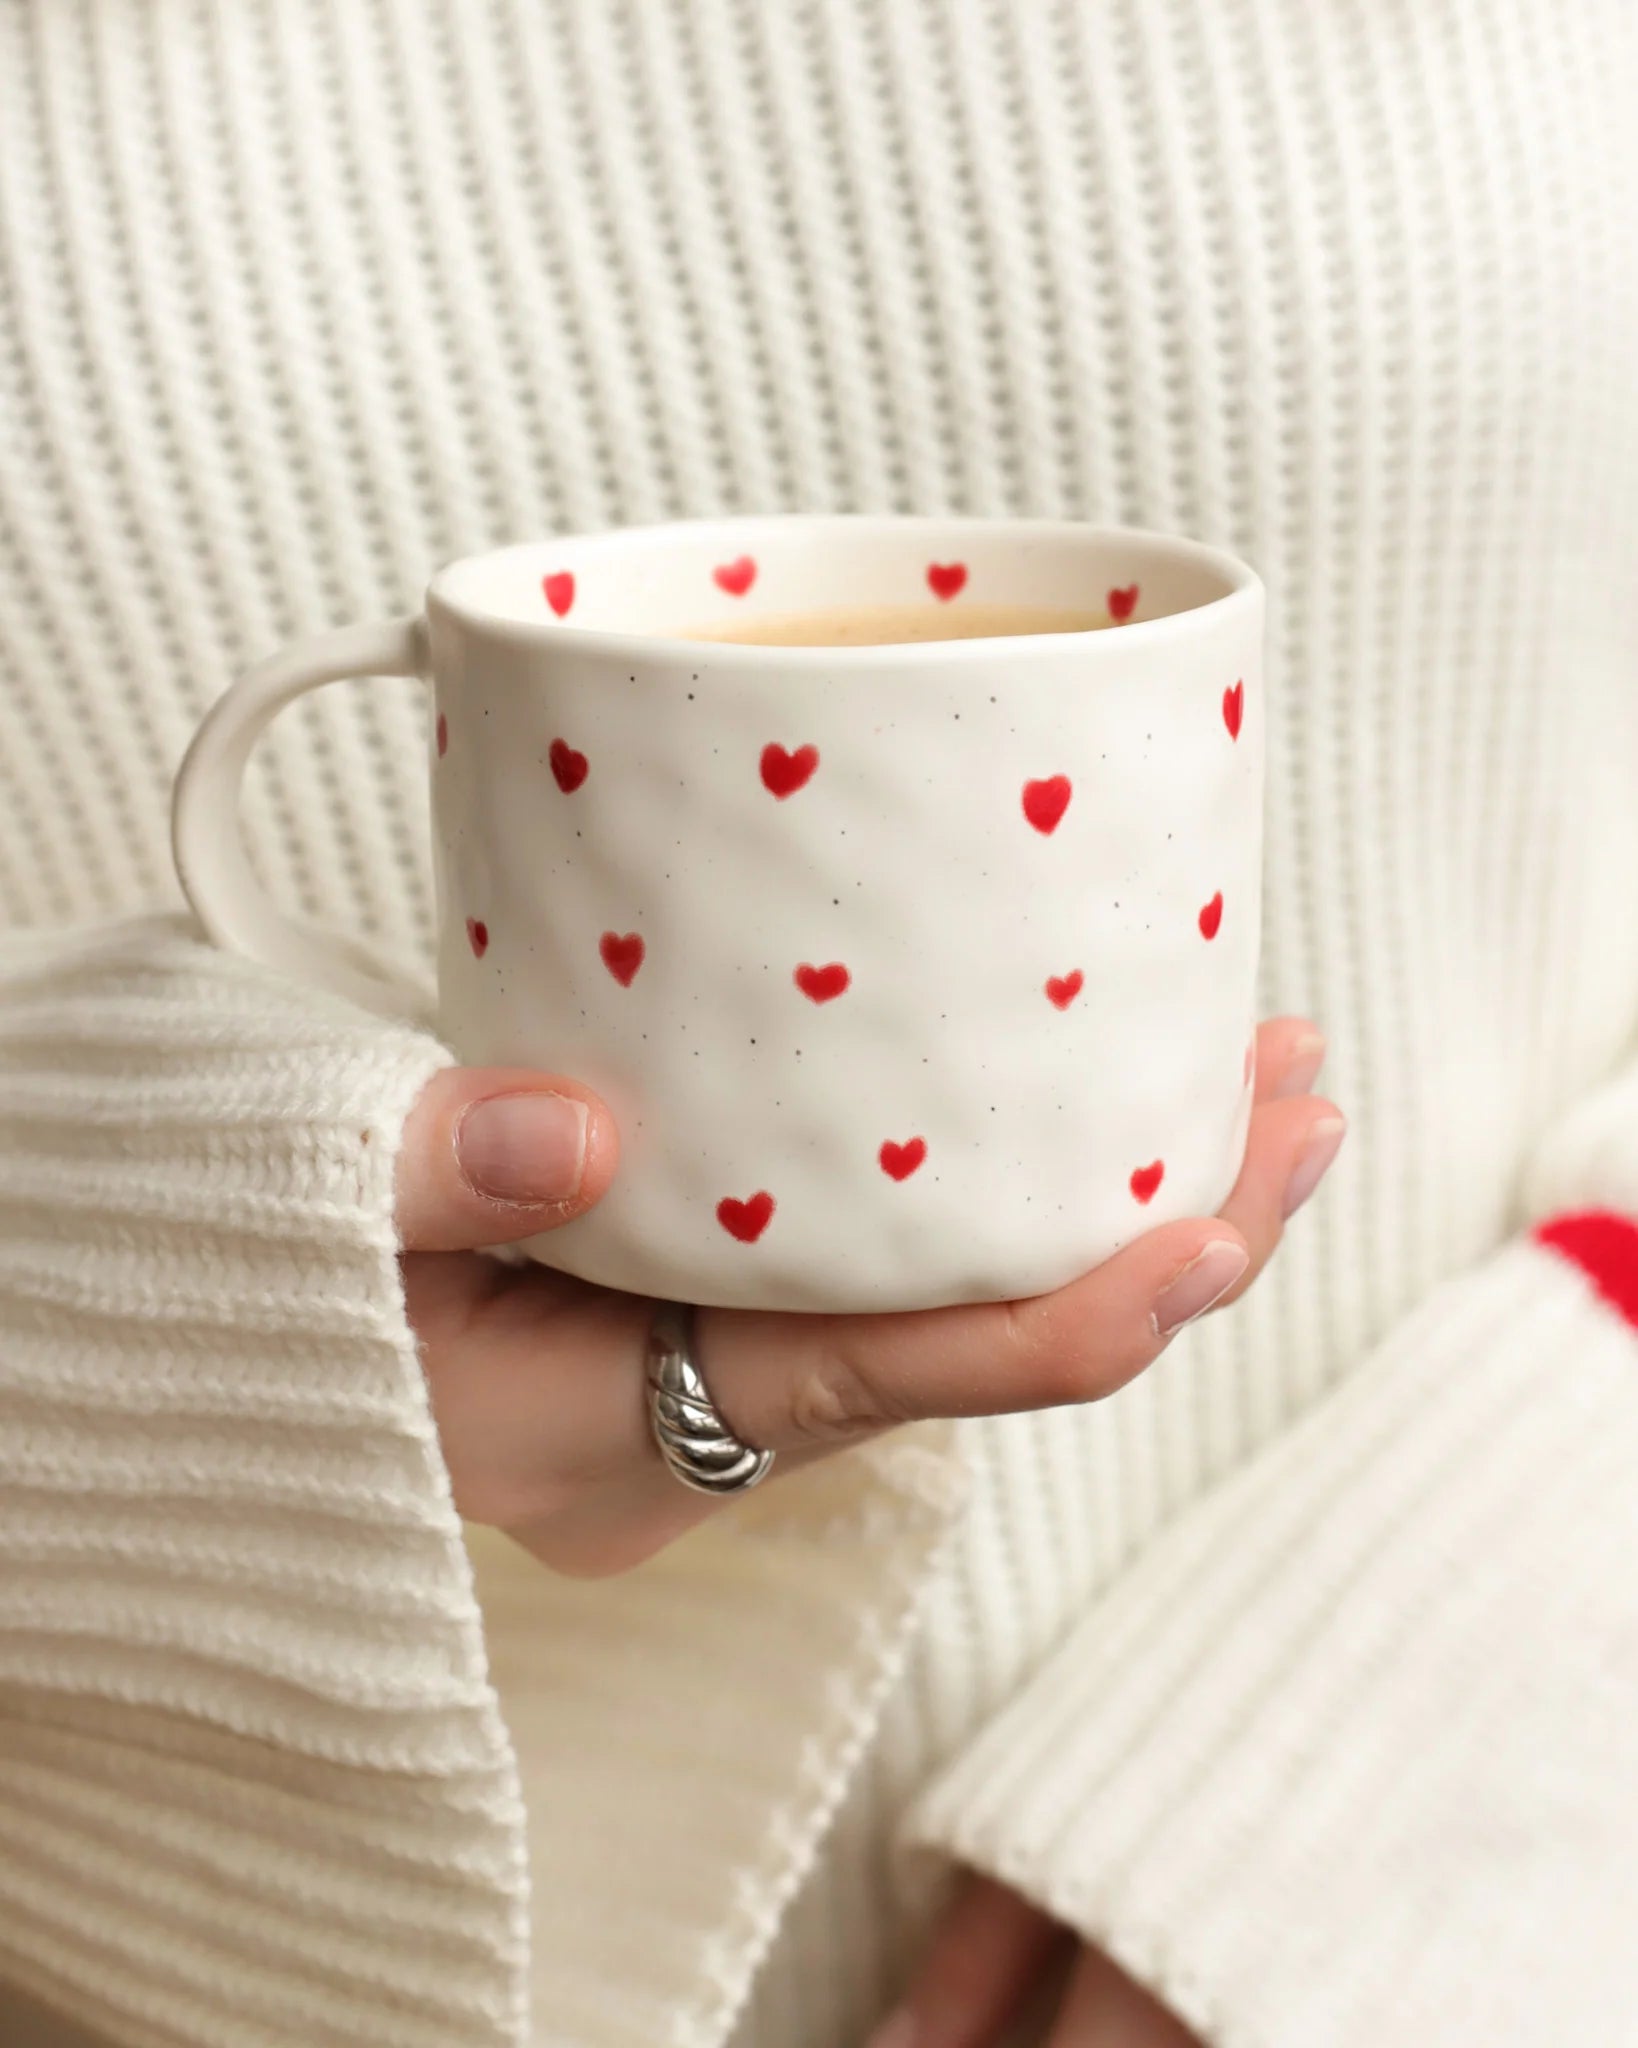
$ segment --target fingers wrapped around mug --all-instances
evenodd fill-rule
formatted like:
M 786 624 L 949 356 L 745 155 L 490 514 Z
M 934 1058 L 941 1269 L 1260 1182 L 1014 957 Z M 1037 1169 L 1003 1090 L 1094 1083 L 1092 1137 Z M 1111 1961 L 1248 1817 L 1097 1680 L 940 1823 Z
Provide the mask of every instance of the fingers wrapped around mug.
M 1333 1153 L 1341 1118 L 1325 1100 L 1280 1092 L 1288 1076 L 1314 1070 L 1315 1033 L 1284 1022 L 1265 1027 L 1260 1049 L 1261 1087 L 1242 1175 L 1224 1217 L 1175 1221 L 1146 1234 L 1068 1288 L 1031 1300 L 877 1316 L 802 1316 L 739 1310 L 704 1310 L 697 1319 L 698 1363 L 723 1421 L 745 1443 L 777 1454 L 776 1476 L 906 1421 L 1021 1411 L 1100 1399 L 1153 1362 L 1180 1327 L 1247 1286 L 1277 1244 L 1293 1187 L 1310 1171 L 1316 1145 Z M 648 1427 L 642 1358 L 653 1305 L 537 1268 L 515 1270 L 456 1255 L 407 1261 L 406 1286 L 458 1505 L 468 1517 L 509 1529 L 554 1568 L 586 1575 L 623 1570 L 643 1560 L 710 1511 L 710 1504 L 680 1487 L 661 1463 Z
M 707 1315 L 700 1320 L 716 1402 L 744 1438 L 785 1455 L 845 1443 L 894 1424 L 930 1417 L 1014 1412 L 1102 1398 L 1142 1371 L 1185 1324 L 1243 1292 L 1270 1257 L 1319 1157 L 1321 1174 L 1339 1146 L 1344 1122 L 1332 1103 L 1282 1091 L 1292 1075 L 1300 1085 L 1315 1074 L 1324 1044 L 1302 1020 L 1275 1020 L 1259 1036 L 1260 1089 L 1240 1178 L 1220 1217 L 1184 1220 L 1152 1229 L 1068 1287 L 1027 1300 L 885 1316 L 789 1317 L 748 1313 Z M 768 1370 L 770 1352 L 781 1360 L 778 1372 Z

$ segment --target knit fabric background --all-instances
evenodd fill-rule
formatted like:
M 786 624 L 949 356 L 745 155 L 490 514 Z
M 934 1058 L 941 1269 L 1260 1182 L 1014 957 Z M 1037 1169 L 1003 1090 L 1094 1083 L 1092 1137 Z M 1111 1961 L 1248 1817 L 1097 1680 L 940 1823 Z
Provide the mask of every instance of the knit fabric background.
M 1638 381 L 1638 16 L 1618 0 L 694 0 L 62 0 L 0 10 L 0 921 L 22 933 L 3 1216 L 30 1213 L 0 1271 L 0 1324 L 12 1359 L 44 1328 L 35 1242 L 89 1262 L 126 1235 L 161 1293 L 184 1270 L 137 1171 L 111 1189 L 88 1128 L 137 1159 L 159 1112 L 129 1082 L 132 1002 L 155 1051 L 141 1081 L 253 1178 L 248 1102 L 276 1103 L 280 1192 L 301 1210 L 325 1309 L 303 1341 L 352 1344 L 347 1288 L 369 1300 L 384 1426 L 423 1460 L 408 1338 L 392 1320 L 383 1169 L 332 1149 L 393 1114 L 437 1052 L 273 1006 L 306 1080 L 268 1095 L 256 997 L 174 950 L 43 965 L 80 921 L 175 905 L 166 841 L 167 783 L 201 709 L 248 662 L 303 632 L 410 608 L 440 561 L 544 531 L 751 509 L 1060 514 L 1192 533 L 1250 558 L 1270 591 L 1266 1009 L 1311 1013 L 1331 1037 L 1326 1085 L 1354 1119 L 1344 1160 L 1262 1284 L 1112 1404 L 967 1431 L 973 1500 L 915 1638 L 871 1666 L 882 1693 L 789 1874 L 790 1913 L 744 1940 L 666 2039 L 720 2041 L 770 1950 L 745 2042 L 844 2048 L 897 1981 L 930 1895 L 890 1864 L 890 1834 L 918 1793 L 925 1839 L 1004 1861 L 995 1819 L 959 1765 L 1100 1601 L 1167 1569 L 1165 1542 L 1254 1464 L 1277 1493 L 1290 1431 L 1376 1372 L 1374 1347 L 1485 1262 L 1544 1199 L 1638 1204 L 1638 1113 L 1600 1091 L 1638 1035 Z M 424 961 L 431 921 L 420 691 L 367 682 L 330 690 L 282 720 L 253 765 L 245 828 L 256 867 L 288 906 Z M 1361 2048 L 1389 2037 L 1366 1984 L 1338 2015 L 1212 1949 L 1211 1989 L 1172 1973 L 1235 2048 Z M 106 1989 L 135 2041 L 352 2040 L 317 1989 L 305 2036 L 210 2003 L 132 2020 L 129 1958 Z M 489 1712 L 437 1474 L 380 1543 L 423 1529 L 472 1728 Z M 1578 1968 L 1594 2039 L 1620 1953 L 1607 1928 L 1489 2041 L 1558 2040 Z M 552 2040 L 552 1887 L 590 1881 L 562 1830 L 535 1845 L 538 2040 Z M 1487 1292 L 1468 1320 L 1440 1311 L 1419 1368 L 1464 1387 L 1502 1341 Z M 39 1484 L 19 1422 L 72 1404 L 43 1364 L 6 1385 L 18 1486 Z M 344 1287 L 304 1170 L 318 1157 L 355 1191 Z M 486 1840 L 495 1905 L 477 1946 L 519 1969 L 505 1855 Z M 1553 1557 L 1590 1573 L 1622 1533 L 1610 1470 L 1608 1511 Z M 256 1251 L 243 1268 L 201 1254 L 187 1286 L 270 1289 Z M 516 2008 L 485 1990 L 462 2042 L 515 2039 Z M 1383 1368 L 1396 1429 L 1415 1434 L 1427 1384 Z M 1119 1903 L 1080 1875 L 1064 1888 L 1118 1945 Z M 1176 1777 L 1132 1749 L 1130 1783 L 1168 1788 L 1145 1823 L 1176 1813 Z M 1467 2048 L 1440 1978 L 1419 2040 Z M 105 1418 L 142 1389 L 111 1366 L 82 1399 Z M 488 1732 L 470 1764 L 504 1808 L 510 1764 Z M 1201 1758 L 1256 1744 L 1232 1718 L 1186 1738 Z M 178 1903 L 204 1981 L 220 1928 Z M 584 1950 L 588 1985 L 623 1968 L 611 1899 L 607 1950 Z M 83 1341 L 77 1266 L 51 1358 Z M 183 1100 L 204 1046 L 224 1059 L 217 1092 Z M 610 1992 L 600 2039 L 651 2041 Z M 1198 1623 L 1219 1644 L 1242 1626 L 1228 1592 Z M 27 1624 L 52 1642 L 63 1561 Z M 1515 1359 L 1473 1413 L 1536 1383 Z M 1638 1842 L 1613 1832 L 1599 1870 L 1638 1868 Z M 1622 1603 L 1603 1579 L 1581 1611 L 1612 1627 Z M 1069 1792 L 1018 1722 L 1008 1748 Z M 136 1354 L 105 1289 L 107 1358 Z M 1557 1745 L 1566 1704 L 1555 1695 L 1527 1724 Z M 118 1638 L 106 1602 L 85 1643 Z M 1539 1330 L 1571 1329 L 1559 1294 Z

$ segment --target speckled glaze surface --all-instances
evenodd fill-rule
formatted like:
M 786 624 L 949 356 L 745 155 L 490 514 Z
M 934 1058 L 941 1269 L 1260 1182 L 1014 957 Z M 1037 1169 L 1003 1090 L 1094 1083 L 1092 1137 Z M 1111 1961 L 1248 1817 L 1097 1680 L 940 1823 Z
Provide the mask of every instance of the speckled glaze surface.
M 435 703 L 428 730 L 441 913 L 440 1024 L 463 1060 L 526 1063 L 575 1075 L 607 1096 L 622 1126 L 622 1170 L 597 1210 L 531 1247 L 543 1261 L 610 1286 L 698 1302 L 789 1309 L 898 1309 L 1030 1294 L 1064 1283 L 1155 1222 L 1216 1209 L 1235 1179 L 1248 1125 L 1261 854 L 1261 586 L 1229 557 L 1155 536 L 1016 522 L 790 519 L 674 527 L 516 548 L 441 572 L 427 603 Z M 1108 610 L 1117 625 L 1088 633 L 846 649 L 714 644 L 664 636 L 751 613 L 965 601 Z

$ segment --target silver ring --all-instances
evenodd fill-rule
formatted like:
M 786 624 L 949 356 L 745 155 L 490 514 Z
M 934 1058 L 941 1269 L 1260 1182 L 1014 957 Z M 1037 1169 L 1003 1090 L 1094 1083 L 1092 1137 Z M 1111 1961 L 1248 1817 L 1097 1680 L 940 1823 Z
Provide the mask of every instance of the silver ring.
M 691 1489 L 719 1497 L 747 1491 L 765 1478 L 775 1454 L 747 1446 L 728 1430 L 704 1383 L 693 1354 L 694 1310 L 681 1304 L 662 1303 L 655 1312 L 647 1344 L 647 1386 L 652 1432 L 671 1474 Z

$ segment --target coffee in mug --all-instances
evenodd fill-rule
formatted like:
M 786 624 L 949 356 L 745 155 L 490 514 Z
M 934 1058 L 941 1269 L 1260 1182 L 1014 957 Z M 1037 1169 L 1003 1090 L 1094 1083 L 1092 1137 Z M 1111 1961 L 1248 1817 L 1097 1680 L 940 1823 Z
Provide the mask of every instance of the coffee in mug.
M 789 614 L 756 615 L 694 628 L 684 638 L 739 644 L 820 646 L 873 646 L 960 639 L 1026 637 L 1030 635 L 1098 630 L 1113 624 L 1108 612 L 1050 610 L 990 604 L 955 608 L 925 605 Z

